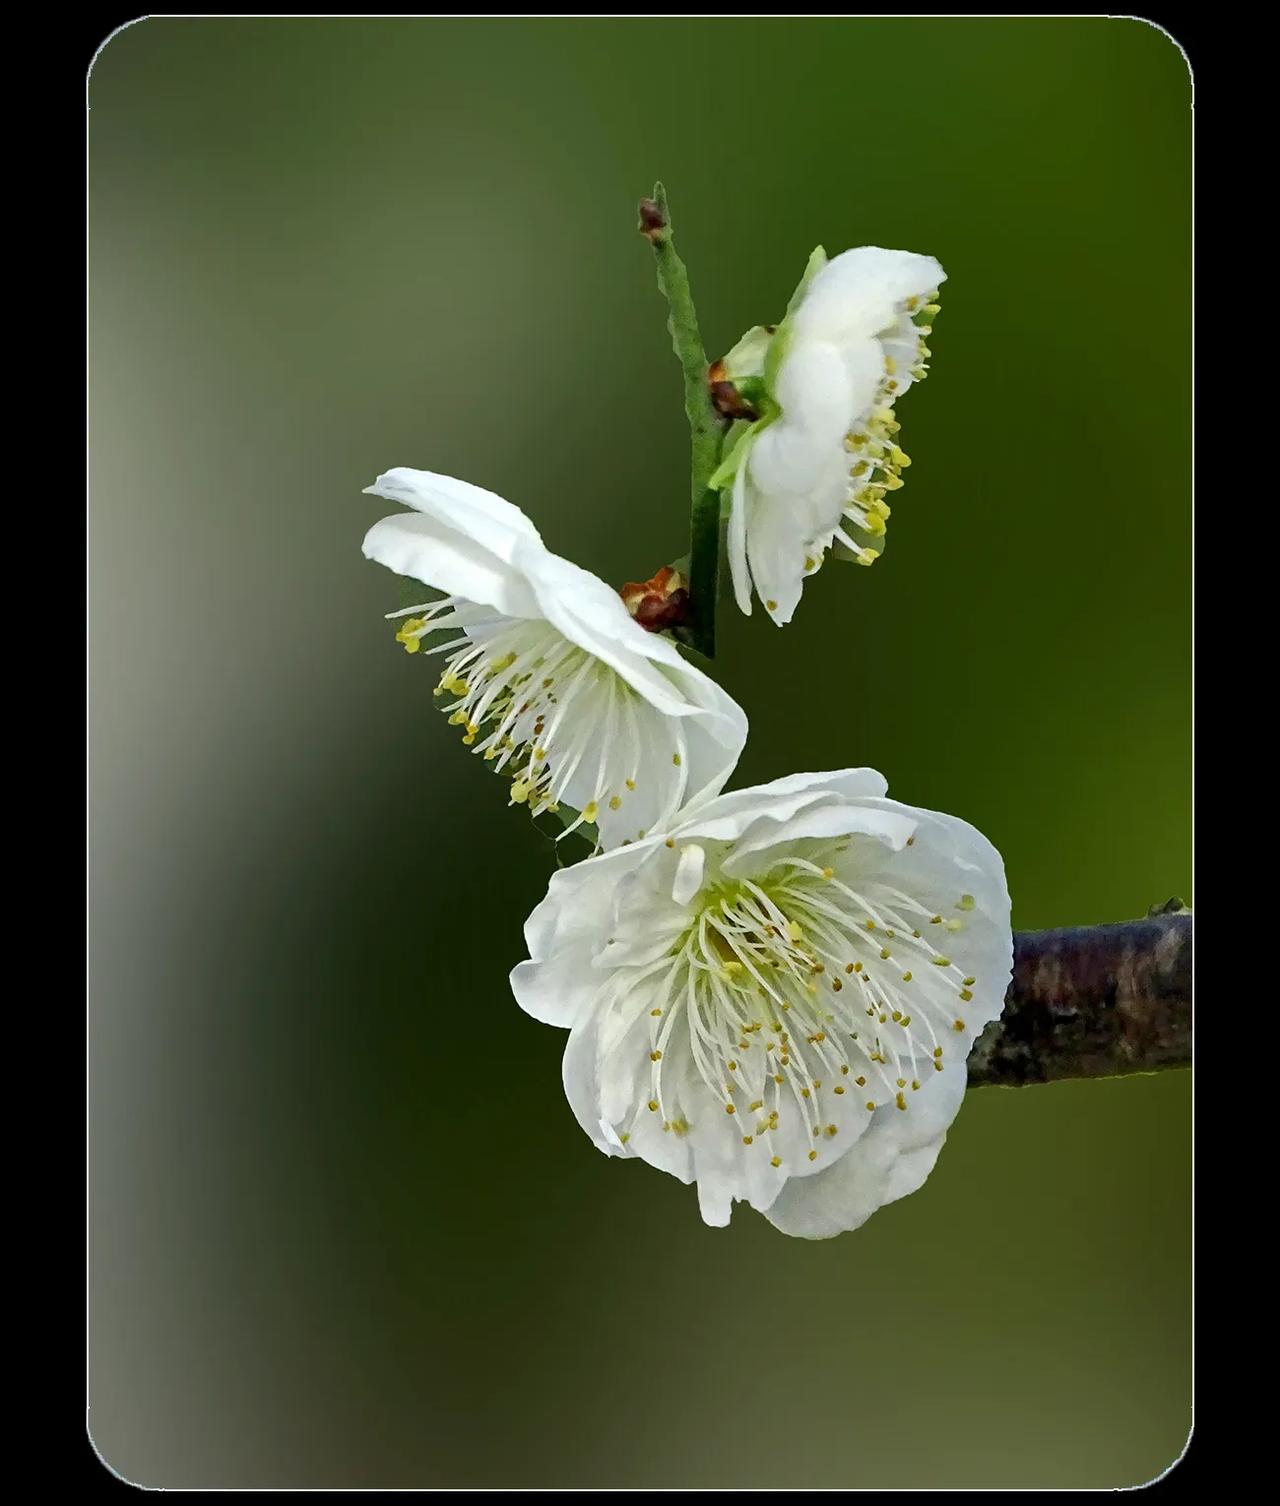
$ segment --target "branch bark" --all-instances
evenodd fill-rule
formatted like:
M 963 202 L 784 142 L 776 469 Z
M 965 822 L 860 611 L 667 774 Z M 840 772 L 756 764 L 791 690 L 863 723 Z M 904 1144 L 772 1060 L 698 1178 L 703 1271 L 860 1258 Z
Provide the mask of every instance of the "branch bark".
M 968 1060 L 969 1086 L 1015 1086 L 1074 1078 L 1106 1077 L 1150 1072 L 1191 1065 L 1192 913 L 1174 900 L 1136 921 L 1014 934 L 1014 968 L 1003 1015 L 984 1030 Z

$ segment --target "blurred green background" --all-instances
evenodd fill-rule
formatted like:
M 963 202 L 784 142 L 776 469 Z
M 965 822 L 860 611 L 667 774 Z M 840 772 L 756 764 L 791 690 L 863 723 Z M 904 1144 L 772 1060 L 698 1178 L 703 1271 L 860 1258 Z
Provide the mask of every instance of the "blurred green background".
M 725 1232 L 702 1227 L 691 1188 L 592 1150 L 561 1096 L 561 1035 L 518 1011 L 505 982 L 549 870 L 549 850 L 432 709 L 430 669 L 391 641 L 399 583 L 359 555 L 363 530 L 389 508 L 360 489 L 395 464 L 466 476 L 522 504 L 551 545 L 614 582 L 643 577 L 685 547 L 687 434 L 649 250 L 634 229 L 636 199 L 664 178 L 713 356 L 753 323 L 779 318 L 810 250 L 872 243 L 935 253 L 948 271 L 931 381 L 903 401 L 903 440 L 915 462 L 877 569 L 826 568 L 787 631 L 724 612 L 719 673 L 753 719 L 737 784 L 859 762 L 881 768 L 898 798 L 963 814 L 1003 850 L 1019 928 L 1126 918 L 1188 887 L 1190 875 L 1190 79 L 1174 43 L 1132 19 L 448 20 L 146 19 L 110 39 L 89 78 L 91 713 L 90 1434 L 115 1470 L 146 1486 L 1114 1487 L 1145 1482 L 1178 1456 L 1190 1427 L 1189 1074 L 974 1093 L 923 1190 L 825 1245 L 788 1240 L 743 1206 Z M 449 1042 L 461 1018 L 479 1052 L 462 1072 Z

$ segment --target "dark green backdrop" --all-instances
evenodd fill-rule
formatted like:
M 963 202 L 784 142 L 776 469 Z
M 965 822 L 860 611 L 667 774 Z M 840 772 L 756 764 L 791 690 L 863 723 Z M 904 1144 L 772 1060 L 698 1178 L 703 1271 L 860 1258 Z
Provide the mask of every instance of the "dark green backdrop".
M 834 1243 L 789 1242 L 744 1208 L 726 1232 L 702 1227 L 692 1191 L 653 1170 L 600 1157 L 573 1122 L 558 1081 L 562 1036 L 519 1013 L 505 983 L 549 867 L 542 842 L 431 708 L 429 669 L 400 652 L 380 614 L 401 604 L 396 581 L 360 557 L 362 531 L 389 508 L 359 490 L 394 464 L 455 472 L 518 501 L 557 549 L 614 582 L 643 576 L 684 547 L 687 449 L 678 378 L 634 201 L 664 178 L 713 354 L 782 310 L 811 249 L 875 243 L 937 254 L 948 273 L 931 381 L 903 401 L 903 441 L 915 460 L 880 566 L 825 569 L 788 630 L 725 615 L 719 672 L 754 724 L 738 783 L 860 762 L 883 769 L 897 797 L 964 815 L 1002 849 L 1019 928 L 1129 917 L 1188 887 L 1190 874 L 1190 76 L 1168 36 L 1134 20 L 156 20 L 110 40 L 89 78 L 91 549 L 91 1437 L 116 1471 L 152 1486 L 1130 1486 L 1174 1460 L 1190 1427 L 1189 1075 L 974 1093 L 925 1189 Z M 474 1056 L 464 1072 L 449 1044 L 463 1015 Z

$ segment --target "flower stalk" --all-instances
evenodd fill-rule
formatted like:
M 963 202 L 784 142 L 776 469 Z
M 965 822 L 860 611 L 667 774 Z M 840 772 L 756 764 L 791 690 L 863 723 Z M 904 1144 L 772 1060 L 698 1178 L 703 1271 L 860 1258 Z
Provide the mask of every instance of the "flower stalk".
M 686 268 L 675 247 L 665 188 L 656 182 L 653 197 L 640 200 L 638 228 L 653 247 L 659 286 L 669 308 L 668 327 L 683 374 L 685 410 L 691 433 L 691 508 L 688 618 L 684 635 L 691 646 L 710 659 L 715 655 L 715 618 L 719 584 L 720 495 L 708 485 L 719 464 L 726 421 L 716 407 L 708 380 L 708 366 Z

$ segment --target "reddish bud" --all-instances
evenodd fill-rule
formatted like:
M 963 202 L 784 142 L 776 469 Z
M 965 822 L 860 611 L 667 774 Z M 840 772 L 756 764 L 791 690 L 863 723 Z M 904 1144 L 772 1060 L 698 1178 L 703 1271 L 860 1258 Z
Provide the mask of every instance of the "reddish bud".
M 628 583 L 623 586 L 620 595 L 630 614 L 645 629 L 656 632 L 680 625 L 686 620 L 689 602 L 687 583 L 681 574 L 669 566 L 664 566 L 648 581 L 641 583 Z

